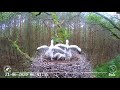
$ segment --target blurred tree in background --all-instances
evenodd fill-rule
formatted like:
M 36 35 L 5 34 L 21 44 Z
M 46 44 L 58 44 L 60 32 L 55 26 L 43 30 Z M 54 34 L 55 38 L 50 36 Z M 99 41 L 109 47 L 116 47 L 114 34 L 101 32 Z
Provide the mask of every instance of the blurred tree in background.
M 119 55 L 120 51 L 120 14 L 116 14 L 116 12 L 110 12 L 112 13 L 104 12 L 0 12 L 0 64 L 0 68 L 2 69 L 4 65 L 10 65 L 14 68 L 18 70 L 22 69 L 23 71 L 25 66 L 24 65 L 27 61 L 29 62 L 31 57 L 35 54 L 36 50 L 36 48 L 42 45 L 50 45 L 50 39 L 54 39 L 55 43 L 65 43 L 65 39 L 69 39 L 70 43 L 70 44 L 74 44 L 79 46 L 86 53 L 87 53 L 90 59 L 93 64 L 93 66 L 103 63 L 115 57 L 115 56 Z

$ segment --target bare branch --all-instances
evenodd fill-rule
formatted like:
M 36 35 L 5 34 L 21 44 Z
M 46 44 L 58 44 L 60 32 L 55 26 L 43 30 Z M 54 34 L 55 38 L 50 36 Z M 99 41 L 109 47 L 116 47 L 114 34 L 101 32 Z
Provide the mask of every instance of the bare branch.
M 100 25 L 110 31 L 112 35 L 119 39 L 120 39 L 120 37 L 116 34 L 109 28 L 104 25 L 100 24 Z

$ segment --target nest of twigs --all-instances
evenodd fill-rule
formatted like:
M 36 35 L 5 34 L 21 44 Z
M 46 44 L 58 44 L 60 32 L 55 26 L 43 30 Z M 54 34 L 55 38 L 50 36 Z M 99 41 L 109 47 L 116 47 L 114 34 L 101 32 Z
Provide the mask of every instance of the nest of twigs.
M 87 59 L 85 54 L 83 53 L 78 55 L 74 55 L 74 57 L 69 60 L 55 60 L 51 61 L 45 58 L 44 55 L 40 54 L 42 55 L 37 55 L 34 59 L 33 57 L 33 61 L 31 65 L 32 76 L 30 77 L 37 78 L 93 78 L 92 72 L 92 68 L 89 60 Z

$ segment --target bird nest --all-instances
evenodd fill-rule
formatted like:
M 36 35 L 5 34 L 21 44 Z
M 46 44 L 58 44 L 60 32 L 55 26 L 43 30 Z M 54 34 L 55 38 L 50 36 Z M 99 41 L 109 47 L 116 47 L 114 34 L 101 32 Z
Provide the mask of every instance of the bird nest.
M 82 53 L 82 54 L 73 55 L 75 56 L 69 60 L 54 60 L 50 61 L 50 60 L 45 58 L 44 55 L 40 54 L 42 55 L 37 55 L 34 59 L 33 57 L 33 61 L 31 65 L 31 68 L 30 68 L 33 73 L 33 76 L 30 77 L 37 78 L 93 78 L 93 76 L 91 72 L 92 72 L 92 68 L 90 62 L 86 57 L 86 55 Z

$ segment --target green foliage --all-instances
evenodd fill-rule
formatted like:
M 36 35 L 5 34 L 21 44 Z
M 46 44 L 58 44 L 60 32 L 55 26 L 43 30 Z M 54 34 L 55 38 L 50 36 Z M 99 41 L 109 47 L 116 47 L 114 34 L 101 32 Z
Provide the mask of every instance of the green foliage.
M 109 22 L 100 16 L 97 15 L 93 13 L 90 13 L 86 18 L 89 24 L 90 23 L 97 24 L 102 26 L 103 27 L 114 28 Z
M 120 55 L 118 56 L 110 61 L 111 62 L 108 62 L 104 64 L 99 65 L 93 70 L 96 72 L 108 72 L 106 73 L 97 73 L 95 74 L 97 78 L 114 78 L 112 77 L 116 78 L 120 78 Z M 115 65 L 116 67 L 116 69 L 115 76 L 109 76 L 110 70 L 111 68 L 110 67 L 111 65 Z
M 62 39 L 61 38 L 53 37 L 52 38 L 54 41 L 54 43 L 62 43 Z
M 63 40 L 69 39 L 71 34 L 68 32 L 69 31 L 63 28 L 61 28 L 60 32 L 60 36 L 64 39 Z
M 56 13 L 54 12 L 50 13 L 52 14 L 52 19 L 53 17 L 54 24 L 58 25 L 59 23 L 58 17 Z
M 88 22 L 95 22 L 99 23 L 101 20 L 103 18 L 93 13 L 89 13 L 87 17 L 86 18 Z
M 56 43 L 64 43 L 66 39 L 70 38 L 70 35 L 67 30 L 64 30 L 66 29 L 62 27 L 60 25 L 57 14 L 54 12 L 50 13 L 52 14 L 52 19 L 53 17 L 54 24 L 58 27 L 57 28 L 56 31 L 57 29 L 56 33 L 57 31 L 57 35 L 54 37 L 53 38 Z M 56 25 L 58 25 L 61 27 L 59 27 Z
M 88 23 L 91 23 L 102 26 L 102 27 L 111 32 L 111 34 L 113 37 L 114 39 L 114 37 L 119 38 L 120 38 L 120 31 L 119 31 L 115 28 L 114 27 L 109 21 L 100 16 L 96 15 L 98 14 L 93 13 L 89 13 L 86 18 Z M 120 22 L 115 22 L 115 20 L 114 20 L 110 18 L 108 18 L 112 21 L 111 22 L 112 22 L 116 25 Z
M 58 37 L 54 36 L 56 37 L 53 37 L 53 38 L 56 44 L 57 43 L 65 43 L 65 40 L 70 38 L 71 34 L 72 33 L 67 32 L 69 31 L 64 28 L 60 28 L 58 35 Z
M 61 27 L 57 27 L 56 31 L 54 32 L 56 32 L 56 36 L 53 37 L 53 41 L 54 39 L 55 43 L 59 43 L 57 42 L 62 43 L 63 42 L 62 37 L 63 39 L 62 34 L 60 28 Z M 54 22 L 55 25 L 57 26 L 59 23 L 57 14 L 54 12 L 50 13 L 52 14 L 52 18 Z
M 3 22 L 9 21 L 15 14 L 16 16 L 16 13 L 14 12 L 0 12 L 0 23 Z

